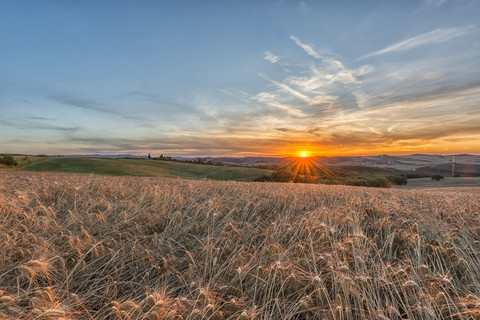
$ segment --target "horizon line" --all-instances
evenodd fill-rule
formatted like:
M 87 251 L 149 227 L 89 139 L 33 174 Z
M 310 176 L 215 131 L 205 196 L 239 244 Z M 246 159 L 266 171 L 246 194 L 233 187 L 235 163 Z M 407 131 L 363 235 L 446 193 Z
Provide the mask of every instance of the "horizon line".
M 337 157 L 364 157 L 387 156 L 439 156 L 480 156 L 480 153 L 407 153 L 399 153 L 395 154 L 383 153 L 381 154 L 373 154 L 343 155 L 309 155 L 308 158 L 315 158 L 324 157 L 328 158 Z M 0 152 L 0 155 L 8 154 L 16 156 L 41 156 L 74 157 L 126 157 L 130 156 L 141 157 L 148 157 L 149 152 L 142 154 L 137 153 L 101 154 L 56 154 L 40 153 L 36 154 L 26 153 L 16 153 Z M 298 155 L 242 155 L 244 156 L 233 155 L 176 155 L 160 154 L 156 156 L 152 155 L 152 157 L 159 157 L 159 155 L 163 155 L 167 157 L 176 158 L 246 158 L 250 157 L 261 158 L 285 158 L 298 157 Z

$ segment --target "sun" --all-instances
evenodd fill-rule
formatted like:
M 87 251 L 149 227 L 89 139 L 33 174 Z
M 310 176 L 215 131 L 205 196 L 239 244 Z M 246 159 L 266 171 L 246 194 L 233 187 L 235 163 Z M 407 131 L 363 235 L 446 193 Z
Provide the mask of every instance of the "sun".
M 300 151 L 300 156 L 304 158 L 308 156 L 307 152 L 303 151 L 301 153 Z

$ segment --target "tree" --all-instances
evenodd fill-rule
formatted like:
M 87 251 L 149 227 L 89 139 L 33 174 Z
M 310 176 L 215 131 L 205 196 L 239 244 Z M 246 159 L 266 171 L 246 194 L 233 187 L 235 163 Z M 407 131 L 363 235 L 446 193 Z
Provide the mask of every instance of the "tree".
M 148 153 L 148 159 L 151 159 L 151 155 L 152 154 Z
M 3 154 L 2 162 L 4 165 L 11 166 L 16 166 L 18 163 L 15 159 L 13 155 L 9 155 L 5 154 L 4 156 Z
M 407 176 L 403 174 L 390 174 L 392 175 L 388 175 L 387 178 L 388 179 L 394 184 L 397 185 L 405 185 L 408 183 L 407 178 Z

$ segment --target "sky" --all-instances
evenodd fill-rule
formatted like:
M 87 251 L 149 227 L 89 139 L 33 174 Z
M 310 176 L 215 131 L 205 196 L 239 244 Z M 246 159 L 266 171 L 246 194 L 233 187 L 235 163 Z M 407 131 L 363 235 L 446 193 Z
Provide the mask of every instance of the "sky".
M 312 155 L 348 155 L 438 153 L 480 153 L 480 0 L 290 1 L 286 0 L 260 1 L 130 1 L 0 0 L 0 152 L 36 154 L 143 154 L 181 156 L 284 156 L 306 151 Z

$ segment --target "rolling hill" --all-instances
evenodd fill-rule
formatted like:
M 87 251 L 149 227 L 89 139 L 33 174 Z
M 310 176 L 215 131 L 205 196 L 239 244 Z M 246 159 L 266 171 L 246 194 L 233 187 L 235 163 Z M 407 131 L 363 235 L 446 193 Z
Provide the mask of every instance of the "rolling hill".
M 143 176 L 166 177 L 177 177 L 191 179 L 234 180 L 251 180 L 266 174 L 270 174 L 270 171 L 261 169 L 252 168 L 204 165 L 180 162 L 139 159 L 123 159 L 80 157 L 49 157 L 42 160 L 30 163 L 19 168 L 23 170 L 39 172 L 53 172 L 74 173 L 95 174 L 117 176 Z

